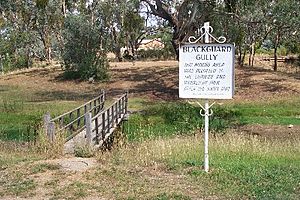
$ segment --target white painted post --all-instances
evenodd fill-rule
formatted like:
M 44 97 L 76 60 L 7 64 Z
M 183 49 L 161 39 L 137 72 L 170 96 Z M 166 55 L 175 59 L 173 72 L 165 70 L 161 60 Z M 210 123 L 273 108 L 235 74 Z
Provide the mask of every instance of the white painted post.
M 205 22 L 204 25 L 205 32 L 204 39 L 204 43 L 210 43 L 209 34 L 208 35 L 209 31 L 209 26 L 210 28 L 209 22 Z
M 205 102 L 205 126 L 204 143 L 204 171 L 207 172 L 209 171 L 209 155 L 208 150 L 209 134 L 209 102 L 207 99 Z
M 205 101 L 205 125 L 204 142 L 204 171 L 207 172 L 209 171 L 209 155 L 208 151 L 209 135 L 209 101 L 207 98 Z M 210 43 L 209 36 L 209 22 L 205 22 L 204 24 L 205 34 L 204 39 L 204 43 Z
M 89 112 L 85 114 L 86 130 L 86 139 L 87 145 L 91 145 L 92 141 L 92 113 Z

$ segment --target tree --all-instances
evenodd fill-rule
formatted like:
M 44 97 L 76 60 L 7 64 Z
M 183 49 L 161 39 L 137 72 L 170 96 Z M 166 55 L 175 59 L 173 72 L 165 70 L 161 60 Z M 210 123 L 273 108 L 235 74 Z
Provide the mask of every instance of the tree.
M 110 37 L 110 43 L 111 49 L 115 54 L 118 60 L 122 61 L 121 48 L 127 45 L 131 47 L 132 53 L 134 53 L 144 33 L 143 32 L 144 25 L 142 17 L 139 14 L 139 5 L 138 1 L 134 0 L 104 0 L 103 2 L 99 3 L 98 8 L 97 17 L 102 19 L 105 25 L 105 29 L 108 30 Z
M 1 1 L 0 6 L 0 10 L 5 23 L 5 25 L 3 33 L 6 34 L 6 42 L 12 43 L 15 37 L 17 40 L 21 38 L 23 39 L 14 44 L 15 55 L 23 54 L 27 61 L 29 61 L 34 57 L 38 57 L 41 59 L 49 61 L 52 59 L 52 47 L 56 41 L 55 38 L 60 39 L 60 37 L 63 21 L 63 17 L 61 9 L 61 0 L 31 0 L 25 1 L 18 0 L 14 1 Z
M 240 66 L 243 66 L 245 55 L 248 50 L 249 54 L 249 66 L 253 66 L 254 62 L 254 58 L 256 51 L 256 49 L 260 47 L 262 43 L 270 33 L 273 29 L 267 25 L 267 16 L 268 18 L 270 8 L 268 0 L 254 1 L 256 0 L 239 0 L 235 1 L 231 0 L 227 0 L 225 3 L 225 16 L 227 19 L 226 23 L 229 27 L 229 34 L 233 36 L 235 43 L 237 47 L 238 57 L 238 62 Z
M 269 23 L 268 25 L 272 27 L 274 31 L 272 33 L 270 36 L 273 40 L 274 50 L 274 60 L 273 71 L 277 71 L 278 66 L 277 65 L 277 52 L 278 48 L 284 41 L 289 40 L 300 34 L 298 32 L 300 28 L 300 17 L 299 13 L 300 7 L 300 2 L 296 0 L 275 0 L 277 1 L 272 1 L 269 18 Z
M 145 35 L 147 32 L 145 25 L 145 23 L 144 18 L 143 18 L 136 12 L 127 12 L 125 15 L 124 20 L 124 24 L 123 28 L 125 33 L 126 41 L 127 44 L 130 48 L 133 56 L 135 56 L 137 50 L 142 41 L 145 37 Z
M 0 37 L 1 43 L 0 50 L 0 54 L 4 61 L 4 67 L 8 70 L 17 68 L 28 67 L 31 65 L 31 57 L 34 48 L 33 44 L 37 42 L 35 33 L 32 29 L 33 23 L 33 18 L 30 12 L 30 10 L 34 8 L 34 2 L 30 1 L 23 2 L 19 0 L 14 1 L 0 1 L 0 8 L 2 25 L 0 29 Z
M 34 29 L 36 30 L 39 35 L 41 41 L 42 41 L 44 48 L 45 58 L 48 62 L 52 60 L 52 52 L 53 40 L 54 38 L 58 38 L 58 40 L 61 40 L 61 32 L 65 15 L 65 10 L 61 10 L 64 4 L 64 2 L 60 0 L 37 0 L 36 3 L 36 8 L 32 14 L 34 15 L 35 19 Z
M 173 33 L 172 34 L 172 44 L 175 51 L 178 59 L 179 55 L 179 44 L 187 39 L 186 36 L 190 35 L 196 32 L 200 26 L 205 21 L 209 21 L 213 19 L 213 11 L 218 5 L 216 1 L 210 0 L 202 1 L 204 0 L 186 0 L 182 1 L 174 0 L 142 0 L 140 1 L 150 8 L 151 14 L 156 16 L 166 21 L 168 26 L 172 28 Z

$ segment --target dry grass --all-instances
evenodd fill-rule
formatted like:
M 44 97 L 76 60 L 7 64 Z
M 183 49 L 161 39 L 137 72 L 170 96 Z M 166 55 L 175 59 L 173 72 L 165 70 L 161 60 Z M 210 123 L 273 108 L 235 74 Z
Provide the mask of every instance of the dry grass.
M 275 194 L 279 197 L 291 199 L 297 199 L 297 193 L 288 190 L 290 185 L 296 188 L 294 184 L 297 179 L 300 150 L 300 141 L 298 140 L 288 142 L 264 140 L 254 137 L 229 133 L 225 135 L 210 139 L 211 173 L 205 174 L 202 169 L 203 151 L 202 137 L 198 135 L 194 136 L 185 136 L 152 140 L 124 145 L 112 151 L 100 153 L 96 156 L 98 163 L 95 167 L 86 171 L 66 171 L 58 166 L 51 164 L 46 164 L 40 161 L 36 162 L 38 158 L 28 157 L 20 152 L 21 157 L 11 156 L 9 162 L 9 156 L 4 159 L 2 154 L 0 158 L 2 162 L 8 163 L 0 172 L 2 183 L 0 187 L 0 194 L 3 198 L 22 197 L 36 199 L 98 199 L 143 199 L 216 199 L 231 198 L 235 199 L 252 198 L 256 195 L 258 199 L 262 198 L 277 199 L 270 194 Z M 250 177 L 252 181 L 248 182 L 245 188 L 243 180 Z M 290 171 L 291 177 L 280 169 L 285 168 Z M 258 191 L 254 184 L 263 188 L 266 192 Z M 273 173 L 273 169 L 275 176 L 271 179 L 266 174 Z M 277 185 L 286 185 L 288 188 L 275 186 L 275 180 Z M 281 191 L 286 188 L 286 193 Z M 283 161 L 289 163 L 284 165 Z
M 154 166 L 160 163 L 174 164 L 182 162 L 184 160 L 198 160 L 202 162 L 203 153 L 204 145 L 203 147 L 202 135 L 197 134 L 196 136 L 179 136 L 171 138 L 160 138 L 153 140 L 129 144 L 126 148 L 122 148 L 106 154 L 98 156 L 98 160 L 102 161 L 107 159 L 114 164 L 119 164 L 119 163 L 131 166 L 141 166 L 145 167 Z M 293 153 L 296 157 L 298 152 L 300 152 L 300 140 L 297 139 L 293 141 L 265 140 L 255 136 L 247 136 L 236 133 L 231 135 L 230 133 L 222 136 L 218 136 L 209 140 L 209 147 L 213 154 L 216 152 L 233 152 L 231 153 L 240 152 L 246 152 L 254 154 L 278 156 Z
M 41 128 L 37 137 L 36 143 L 32 148 L 33 152 L 38 153 L 36 154 L 44 155 L 48 158 L 54 158 L 61 157 L 63 154 L 64 146 L 65 142 L 66 134 L 64 131 L 56 132 L 56 134 L 54 140 L 54 141 L 49 140 L 48 136 L 46 135 L 45 130 L 44 128 Z M 60 129 L 57 126 L 56 130 Z

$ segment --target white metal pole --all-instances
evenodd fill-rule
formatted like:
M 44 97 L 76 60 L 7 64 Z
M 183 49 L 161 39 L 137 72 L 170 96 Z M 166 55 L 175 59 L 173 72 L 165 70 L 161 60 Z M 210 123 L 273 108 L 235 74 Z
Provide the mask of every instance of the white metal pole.
M 209 133 L 209 101 L 207 100 L 205 100 L 205 125 L 204 142 L 204 171 L 207 172 L 209 171 L 209 155 L 208 151 Z M 209 22 L 205 22 L 204 24 L 205 34 L 204 39 L 204 43 L 210 43 L 209 38 Z
M 205 172 L 208 172 L 209 170 L 209 155 L 208 150 L 209 134 L 209 102 L 207 99 L 205 102 L 205 125 L 204 142 L 204 168 Z

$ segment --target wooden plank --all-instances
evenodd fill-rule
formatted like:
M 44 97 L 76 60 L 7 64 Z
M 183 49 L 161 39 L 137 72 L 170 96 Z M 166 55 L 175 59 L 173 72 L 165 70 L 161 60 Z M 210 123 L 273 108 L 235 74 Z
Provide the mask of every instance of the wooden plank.
M 77 120 L 78 118 L 77 123 L 77 128 L 81 127 L 80 126 L 81 119 L 80 116 L 80 109 L 77 109 Z
M 115 124 L 119 123 L 118 122 L 119 115 L 118 112 L 119 114 L 118 109 L 118 101 L 116 101 L 115 108 Z
M 64 117 L 63 116 L 59 118 L 59 126 L 62 127 L 64 126 Z
M 102 140 L 105 136 L 105 125 L 106 127 L 105 120 L 105 112 L 103 112 L 102 115 L 102 131 L 101 129 L 102 134 L 101 138 Z
M 103 92 L 102 94 L 97 97 L 96 97 L 82 105 L 72 110 L 67 112 L 52 119 L 51 121 L 55 121 L 59 119 L 60 117 L 68 115 L 72 112 L 76 111 L 78 109 L 82 108 L 91 104 L 94 100 L 100 98 L 98 97 L 104 96 L 105 93 Z M 85 113 L 89 111 L 87 110 L 85 110 Z
M 128 108 L 128 90 L 125 95 L 125 113 L 123 114 L 127 114 Z
M 107 111 L 107 131 L 104 132 L 109 132 L 110 128 L 110 116 L 111 118 L 110 113 L 110 108 L 108 108 Z
M 87 105 L 84 105 L 84 113 L 87 113 Z M 84 126 L 86 124 L 85 117 L 84 119 Z
M 91 133 L 91 135 L 96 135 L 96 139 L 100 141 L 107 137 L 107 134 L 113 131 L 117 126 L 123 119 L 127 111 L 128 97 L 128 93 L 126 92 L 106 109 L 98 113 L 94 116 L 91 116 L 91 124 L 92 124 L 90 128 L 92 130 L 88 130 L 89 128 L 87 124 L 87 128 L 86 126 L 87 131 Z M 92 104 L 88 104 L 85 108 L 86 111 L 92 114 L 94 113 L 94 110 L 89 110 L 90 105 Z M 98 100 L 95 101 L 90 103 L 95 104 L 96 101 L 97 106 L 92 108 L 95 109 L 99 109 Z M 84 121 L 86 121 L 86 117 L 84 117 Z M 101 120 L 101 123 L 98 121 Z
M 99 118 L 97 116 L 95 119 L 95 129 L 96 135 L 95 133 L 96 137 L 96 142 L 98 145 L 99 137 L 99 120 L 98 122 Z
M 73 129 L 73 124 L 74 123 L 70 123 L 69 128 L 69 129 L 72 133 Z M 69 114 L 69 118 L 71 122 L 72 122 L 73 114 L 73 112 L 72 112 Z
M 113 104 L 111 108 L 111 121 L 110 124 L 111 122 L 111 127 L 113 127 L 115 120 L 115 104 Z

